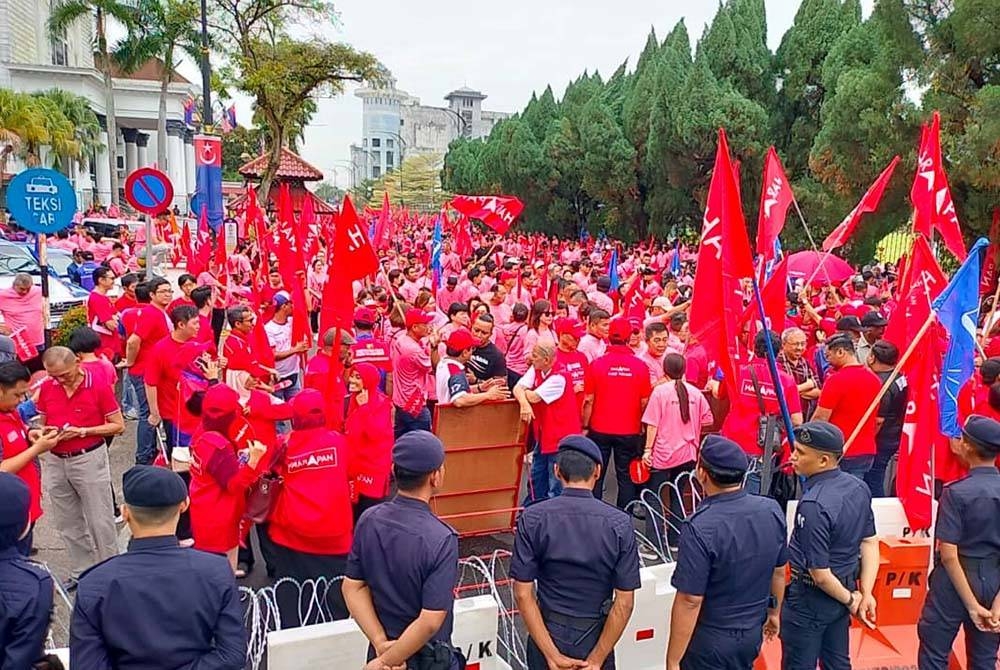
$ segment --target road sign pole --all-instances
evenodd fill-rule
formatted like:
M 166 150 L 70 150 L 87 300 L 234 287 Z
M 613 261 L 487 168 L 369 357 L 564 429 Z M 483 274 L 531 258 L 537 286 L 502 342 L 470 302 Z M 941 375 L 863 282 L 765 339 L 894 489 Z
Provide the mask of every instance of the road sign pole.
M 47 236 L 39 233 L 36 237 L 36 254 L 38 258 L 41 276 L 40 278 L 42 297 L 42 318 L 44 326 L 44 344 L 47 349 L 51 344 L 50 314 L 49 291 L 49 280 L 47 258 Z
M 152 280 L 154 274 L 153 271 L 153 233 L 152 218 L 148 213 L 145 217 L 145 225 L 146 243 L 145 248 L 146 270 L 146 281 Z

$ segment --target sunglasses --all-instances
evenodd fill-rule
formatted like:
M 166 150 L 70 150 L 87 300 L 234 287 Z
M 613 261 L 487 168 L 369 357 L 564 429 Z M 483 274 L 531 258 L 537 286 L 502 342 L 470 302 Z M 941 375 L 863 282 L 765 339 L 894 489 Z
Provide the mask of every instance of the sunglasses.
M 554 316 L 554 312 L 552 311 L 546 311 L 541 313 L 541 316 Z

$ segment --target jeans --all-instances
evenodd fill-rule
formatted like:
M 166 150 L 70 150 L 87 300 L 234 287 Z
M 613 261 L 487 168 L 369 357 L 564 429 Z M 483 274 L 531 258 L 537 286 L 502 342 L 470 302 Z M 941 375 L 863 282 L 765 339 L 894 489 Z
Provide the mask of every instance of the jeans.
M 148 423 L 149 407 L 144 384 L 143 376 L 129 373 L 128 378 L 135 391 L 136 403 L 136 409 L 138 414 L 136 458 L 136 463 L 147 465 L 152 464 L 156 457 L 155 428 Z
M 562 485 L 556 477 L 554 471 L 557 453 L 545 454 L 540 453 L 540 448 L 535 445 L 529 476 L 530 480 L 530 488 L 525 502 L 525 506 L 539 501 L 558 496 L 562 490 Z
M 397 439 L 406 433 L 416 430 L 420 430 L 431 431 L 431 415 L 429 409 L 424 408 L 415 416 L 410 414 L 405 410 L 397 406 L 395 409 L 394 424 L 394 438 Z
M 849 457 L 845 457 L 841 460 L 840 465 L 841 470 L 860 479 L 864 479 L 866 474 L 872 467 L 875 457 L 874 455 L 864 455 L 866 456 Z
M 296 373 L 283 378 L 279 381 L 290 381 L 291 383 L 288 387 L 274 392 L 275 397 L 279 398 L 285 402 L 289 402 L 296 395 L 301 391 L 300 374 Z
M 885 489 L 885 480 L 887 467 L 895 454 L 895 451 L 880 451 L 876 453 L 870 469 L 864 474 L 863 479 L 869 486 L 873 498 L 889 496 L 893 496 L 895 492 L 893 491 L 887 493 Z
M 122 410 L 124 414 L 135 415 L 138 413 L 138 402 L 136 398 L 136 391 L 133 385 L 132 375 L 126 373 L 123 378 L 121 388 L 122 396 L 121 400 Z

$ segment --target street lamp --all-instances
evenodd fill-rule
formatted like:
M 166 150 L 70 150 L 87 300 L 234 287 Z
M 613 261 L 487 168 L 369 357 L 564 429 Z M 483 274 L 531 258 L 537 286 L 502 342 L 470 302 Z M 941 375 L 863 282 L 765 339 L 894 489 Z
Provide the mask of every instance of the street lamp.
M 460 122 L 455 125 L 459 131 L 459 136 L 464 138 L 466 129 L 468 124 L 468 120 L 458 112 L 450 107 L 440 108 L 440 109 L 453 115 Z

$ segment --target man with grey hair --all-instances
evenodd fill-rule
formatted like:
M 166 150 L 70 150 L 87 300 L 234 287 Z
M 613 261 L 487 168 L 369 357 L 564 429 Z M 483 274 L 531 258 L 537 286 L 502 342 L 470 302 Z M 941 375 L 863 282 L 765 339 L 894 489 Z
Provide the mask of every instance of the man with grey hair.
M 781 338 L 782 349 L 777 356 L 778 363 L 785 372 L 794 378 L 800 397 L 804 419 L 808 420 L 814 410 L 820 394 L 820 384 L 817 376 L 812 369 L 804 355 L 808 345 L 807 335 L 803 330 L 797 327 L 789 327 L 783 331 Z
M 35 285 L 31 274 L 19 273 L 15 275 L 11 288 L 0 289 L 0 316 L 3 320 L 0 324 L 0 334 L 8 336 L 19 331 L 25 342 L 36 351 L 40 351 L 44 346 L 44 337 L 45 325 L 43 320 L 41 287 Z M 23 362 L 33 373 L 41 369 L 41 360 L 36 356 Z

